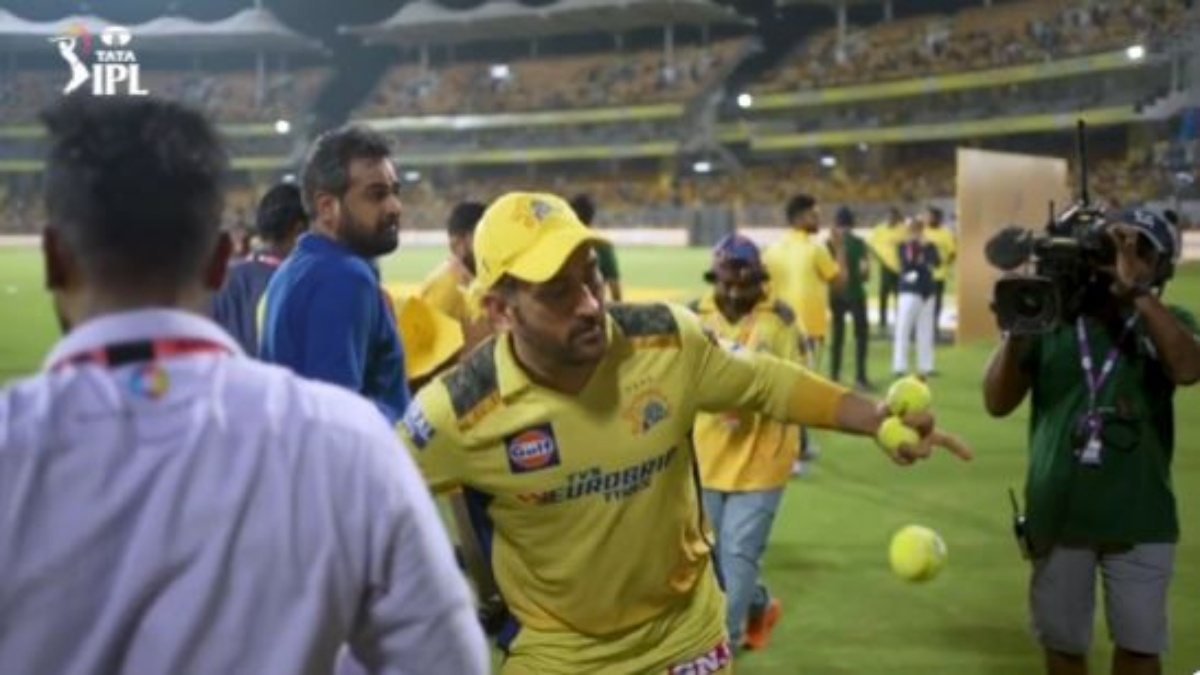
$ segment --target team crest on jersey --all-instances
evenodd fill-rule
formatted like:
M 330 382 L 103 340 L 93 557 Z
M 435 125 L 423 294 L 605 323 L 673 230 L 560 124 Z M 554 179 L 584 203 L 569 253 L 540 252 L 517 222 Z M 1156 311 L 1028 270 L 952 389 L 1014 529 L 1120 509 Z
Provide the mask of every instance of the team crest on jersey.
M 645 434 L 667 418 L 670 413 L 669 405 L 665 396 L 656 387 L 638 394 L 626 409 L 625 416 L 630 422 L 632 431 L 635 435 Z
M 419 403 L 414 401 L 407 409 L 402 419 L 402 423 L 408 435 L 418 450 L 423 450 L 434 436 L 434 429 L 426 417 Z
M 167 394 L 170 387 L 170 379 L 166 371 L 160 364 L 153 362 L 133 369 L 130 374 L 128 385 L 130 392 L 139 397 L 154 400 L 160 399 Z
M 551 424 L 547 423 L 526 429 L 505 438 L 505 444 L 510 470 L 514 473 L 527 473 L 560 465 L 559 449 Z

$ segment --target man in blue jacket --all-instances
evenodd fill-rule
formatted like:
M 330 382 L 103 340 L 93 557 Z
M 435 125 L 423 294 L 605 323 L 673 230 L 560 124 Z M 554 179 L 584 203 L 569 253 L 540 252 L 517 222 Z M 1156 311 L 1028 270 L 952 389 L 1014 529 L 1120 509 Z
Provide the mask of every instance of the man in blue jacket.
M 281 183 L 272 187 L 260 201 L 256 217 L 255 230 L 262 244 L 247 259 L 231 266 L 221 290 L 214 296 L 212 308 L 213 318 L 234 337 L 249 356 L 258 355 L 258 305 L 272 276 L 294 247 L 299 237 L 308 227 L 308 219 L 305 213 L 299 188 L 289 183 Z
M 404 357 L 391 308 L 381 288 L 379 276 L 370 261 L 397 249 L 401 206 L 399 184 L 386 139 L 362 126 L 350 126 L 326 133 L 315 141 L 302 173 L 303 202 L 311 220 L 311 232 L 302 236 L 291 256 L 280 267 L 267 287 L 260 357 L 288 367 L 303 376 L 344 386 L 372 400 L 391 422 L 398 421 L 411 397 L 405 379 Z

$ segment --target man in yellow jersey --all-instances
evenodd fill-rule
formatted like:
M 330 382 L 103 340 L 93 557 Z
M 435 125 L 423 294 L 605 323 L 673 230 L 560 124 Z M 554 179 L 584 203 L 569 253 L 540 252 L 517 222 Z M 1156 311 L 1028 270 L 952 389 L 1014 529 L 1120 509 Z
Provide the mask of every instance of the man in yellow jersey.
M 732 648 L 765 649 L 770 632 L 782 614 L 782 605 L 759 581 L 760 563 L 780 501 L 798 451 L 798 428 L 752 413 L 734 410 L 713 414 L 704 412 L 697 416 L 694 437 L 702 487 L 704 510 L 716 533 L 715 547 L 727 597 L 726 625 Z M 702 325 L 716 336 L 722 346 L 734 352 L 742 350 L 767 353 L 793 363 L 799 362 L 798 335 L 791 310 L 782 302 L 767 298 L 764 286 L 767 277 L 756 245 L 746 237 L 732 234 L 718 243 L 707 278 L 714 290 L 690 306 L 700 318 Z
M 787 203 L 785 214 L 790 228 L 779 241 L 768 247 L 763 256 L 771 279 L 771 286 L 776 298 L 786 303 L 796 314 L 807 341 L 810 367 L 819 368 L 821 351 L 829 326 L 829 305 L 828 296 L 830 288 L 840 288 L 844 281 L 843 266 L 837 260 L 845 256 L 839 240 L 832 240 L 829 248 L 814 238 L 820 228 L 820 211 L 814 198 L 805 194 L 798 194 Z
M 933 276 L 935 284 L 934 309 L 934 331 L 935 339 L 940 333 L 940 325 L 946 282 L 952 265 L 956 256 L 957 247 L 954 235 L 944 224 L 944 214 L 940 208 L 931 205 L 926 208 L 924 235 L 925 240 L 937 248 L 939 256 L 939 265 L 934 269 Z
M 422 389 L 400 424 L 400 434 L 435 491 L 461 485 L 511 619 L 497 639 L 506 653 L 504 675 L 614 673 L 727 673 L 731 658 L 724 627 L 724 601 L 710 561 L 710 548 L 699 502 L 690 432 L 697 412 L 747 409 L 792 423 L 840 429 L 869 436 L 877 433 L 886 413 L 882 406 L 793 364 L 759 354 L 734 355 L 721 349 L 686 308 L 663 304 L 606 306 L 593 245 L 598 239 L 561 198 L 549 194 L 507 193 L 488 208 L 474 236 L 479 286 L 488 316 L 501 332 L 475 349 L 461 364 Z M 891 457 L 903 465 L 927 456 L 936 445 L 969 457 L 961 442 L 935 429 L 931 415 L 906 417 L 921 439 L 899 447 Z
M 900 263 L 898 255 L 898 245 L 907 238 L 907 229 L 904 225 L 904 219 L 899 209 L 893 207 L 889 209 L 887 219 L 873 227 L 867 242 L 879 263 L 880 274 L 879 291 L 879 322 L 880 334 L 887 336 L 887 320 L 889 301 L 898 302 L 898 290 Z
M 472 241 L 475 228 L 485 209 L 485 204 L 472 201 L 463 201 L 453 208 L 447 222 L 447 229 L 450 255 L 424 279 L 417 295 L 434 308 L 460 322 L 463 329 L 466 352 L 490 333 L 490 329 L 480 309 L 469 293 L 469 288 L 475 276 L 475 260 Z

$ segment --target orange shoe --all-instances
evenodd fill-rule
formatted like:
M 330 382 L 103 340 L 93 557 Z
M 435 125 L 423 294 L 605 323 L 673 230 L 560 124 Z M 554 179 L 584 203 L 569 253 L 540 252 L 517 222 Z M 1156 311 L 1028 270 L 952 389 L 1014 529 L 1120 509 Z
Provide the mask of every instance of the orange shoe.
M 742 645 L 745 649 L 753 651 L 765 649 L 768 645 L 771 632 L 782 616 L 782 602 L 777 598 L 772 598 L 762 614 L 748 619 Z

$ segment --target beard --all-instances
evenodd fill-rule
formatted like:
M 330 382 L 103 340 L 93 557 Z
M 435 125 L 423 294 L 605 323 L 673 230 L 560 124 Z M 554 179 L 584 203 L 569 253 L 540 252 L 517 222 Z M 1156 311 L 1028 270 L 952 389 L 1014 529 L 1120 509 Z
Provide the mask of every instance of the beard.
M 360 257 L 368 259 L 378 257 L 393 252 L 398 246 L 399 219 L 386 217 L 371 225 L 361 223 L 346 209 L 343 214 L 337 230 L 340 242 Z

